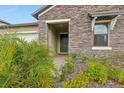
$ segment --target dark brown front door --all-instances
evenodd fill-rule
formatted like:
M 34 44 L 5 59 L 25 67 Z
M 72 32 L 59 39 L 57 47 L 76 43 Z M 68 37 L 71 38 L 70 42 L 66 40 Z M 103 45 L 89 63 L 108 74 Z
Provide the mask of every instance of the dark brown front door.
M 60 52 L 63 53 L 63 52 L 66 53 L 68 52 L 68 34 L 60 34 Z

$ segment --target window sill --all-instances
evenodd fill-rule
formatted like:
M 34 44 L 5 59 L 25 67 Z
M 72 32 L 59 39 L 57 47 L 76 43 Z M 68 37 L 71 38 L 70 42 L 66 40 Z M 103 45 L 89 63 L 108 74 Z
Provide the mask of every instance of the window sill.
M 112 50 L 112 47 L 92 47 L 92 50 Z

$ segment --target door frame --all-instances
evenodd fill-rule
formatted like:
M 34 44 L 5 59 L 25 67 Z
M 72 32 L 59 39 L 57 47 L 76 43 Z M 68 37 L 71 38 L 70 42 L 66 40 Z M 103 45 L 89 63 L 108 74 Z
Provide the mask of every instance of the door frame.
M 59 34 L 58 32 L 57 43 L 57 53 L 60 54 L 68 54 L 68 52 L 60 52 L 60 35 L 65 34 L 69 35 L 68 34 L 68 32 L 60 32 Z M 69 46 L 69 36 L 68 38 L 68 44 Z M 68 48 L 69 48 L 70 47 L 68 47 Z

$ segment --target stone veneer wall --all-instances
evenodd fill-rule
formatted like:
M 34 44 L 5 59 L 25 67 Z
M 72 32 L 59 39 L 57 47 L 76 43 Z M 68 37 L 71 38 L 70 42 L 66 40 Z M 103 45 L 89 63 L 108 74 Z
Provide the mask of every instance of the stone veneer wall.
M 115 26 L 114 30 L 113 30 L 109 32 L 110 42 L 110 47 L 112 47 L 112 50 L 101 50 L 103 51 L 97 50 L 92 50 L 93 42 L 93 32 L 91 30 L 91 19 L 88 15 L 88 13 L 93 12 L 110 11 L 124 11 L 124 6 L 115 6 L 111 5 L 109 6 L 105 5 L 101 6 L 86 6 L 82 5 L 74 6 L 73 5 L 69 6 L 64 6 L 60 5 L 62 6 L 57 6 L 52 9 L 43 15 L 39 17 L 39 24 L 40 36 L 45 38 L 45 40 L 43 42 L 47 44 L 47 24 L 44 22 L 47 20 L 67 19 L 71 19 L 69 26 L 69 52 L 78 51 L 80 51 L 89 55 L 95 54 L 100 55 L 108 55 L 112 53 L 117 51 L 124 52 L 124 16 L 121 16 L 118 20 L 116 25 Z

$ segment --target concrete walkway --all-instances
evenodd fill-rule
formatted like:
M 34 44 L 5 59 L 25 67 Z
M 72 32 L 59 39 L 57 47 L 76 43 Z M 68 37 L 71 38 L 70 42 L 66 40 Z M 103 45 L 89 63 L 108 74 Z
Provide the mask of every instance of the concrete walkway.
M 67 55 L 57 55 L 56 57 L 55 55 L 54 62 L 56 66 L 58 70 L 59 69 L 60 69 L 61 66 L 64 66 L 65 62 L 65 57 L 66 59 Z

